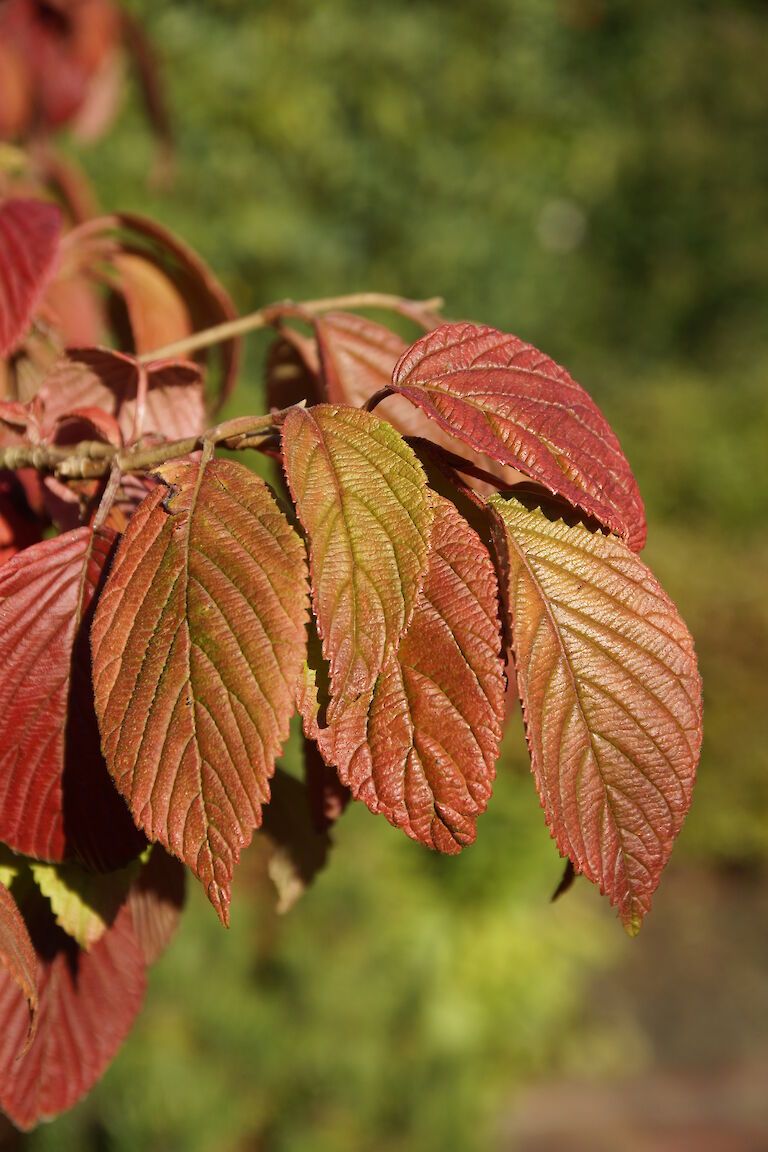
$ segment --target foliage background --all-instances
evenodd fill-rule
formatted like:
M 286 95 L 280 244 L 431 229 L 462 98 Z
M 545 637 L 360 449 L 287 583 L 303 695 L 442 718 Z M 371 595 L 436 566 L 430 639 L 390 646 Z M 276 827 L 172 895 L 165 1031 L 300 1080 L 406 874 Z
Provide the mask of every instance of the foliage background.
M 153 976 L 148 1003 L 130 1042 L 98 1088 L 73 1113 L 15 1145 L 39 1152 L 157 1150 L 307 1152 L 579 1148 L 579 1125 L 595 1124 L 606 1148 L 623 1149 L 663 1105 L 674 1149 L 685 1148 L 686 1101 L 711 1102 L 716 1084 L 736 1150 L 768 1135 L 759 1071 L 768 1068 L 768 951 L 765 886 L 768 845 L 768 753 L 766 748 L 768 349 L 768 9 L 758 0 L 476 0 L 472 6 L 452 0 L 216 0 L 131 0 L 159 51 L 178 136 L 174 183 L 167 188 L 152 182 L 153 149 L 132 84 L 116 129 L 80 157 L 106 206 L 154 215 L 190 241 L 218 271 L 242 312 L 286 295 L 298 299 L 369 288 L 420 297 L 443 293 L 448 315 L 479 319 L 531 340 L 565 364 L 597 399 L 621 437 L 646 499 L 650 531 L 646 556 L 695 633 L 705 687 L 705 745 L 694 805 L 642 936 L 632 942 L 585 883 L 555 905 L 547 903 L 563 867 L 544 827 L 517 722 L 510 726 L 494 798 L 474 847 L 455 859 L 437 859 L 355 805 L 338 827 L 332 865 L 292 913 L 279 921 L 271 912 L 258 862 L 243 865 L 226 934 L 195 890 L 180 936 Z M 256 410 L 265 343 L 252 338 L 236 411 Z M 567 1112 L 570 1144 L 551 1135 L 559 1110 Z M 582 1119 L 574 1100 L 594 1102 Z

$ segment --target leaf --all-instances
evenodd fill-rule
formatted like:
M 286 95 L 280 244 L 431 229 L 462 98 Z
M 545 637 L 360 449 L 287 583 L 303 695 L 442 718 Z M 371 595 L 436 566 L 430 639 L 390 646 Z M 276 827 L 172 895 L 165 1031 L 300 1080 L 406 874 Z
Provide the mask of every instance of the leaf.
M 562 854 L 609 896 L 630 933 L 638 931 L 689 807 L 701 742 L 701 686 L 691 637 L 672 603 L 648 568 L 618 539 L 546 518 L 540 510 L 530 511 L 517 501 L 492 498 L 498 548 L 504 559 L 515 662 L 533 768 L 550 829 Z
M 241 465 L 218 459 L 202 467 L 196 463 L 169 464 L 158 473 L 168 486 L 156 489 L 139 507 L 128 526 L 97 609 L 92 632 L 95 695 L 104 753 L 113 777 L 140 828 L 191 867 L 226 925 L 233 867 L 261 820 L 261 806 L 269 800 L 269 777 L 287 734 L 295 686 L 306 649 L 306 566 L 303 546 L 265 484 Z
M 0 473 L 0 565 L 25 548 L 41 540 L 43 524 L 30 510 L 21 484 L 15 474 L 3 469 Z
M 464 323 L 444 326 L 418 340 L 399 361 L 393 373 L 393 389 L 420 407 L 445 430 L 501 463 L 513 466 L 557 495 L 561 495 L 627 541 L 638 552 L 645 542 L 646 530 L 642 501 L 637 486 L 617 438 L 593 400 L 562 368 L 529 344 L 491 328 Z
M 33 1040 L 37 1024 L 38 997 L 37 988 L 37 964 L 34 949 L 22 916 L 12 895 L 4 884 L 0 882 L 0 987 L 5 986 L 6 997 L 11 1003 L 25 1001 L 25 1027 L 18 1037 L 18 1046 L 12 1056 L 16 1059 Z M 14 996 L 14 987 L 22 996 Z
M 166 273 L 144 257 L 129 253 L 117 253 L 112 260 L 112 265 L 116 269 L 121 292 L 124 298 L 137 351 L 143 353 L 190 335 L 192 330 L 190 316 L 182 296 Z
M 313 740 L 303 736 L 304 772 L 308 805 L 314 829 L 318 832 L 323 832 L 332 826 L 343 813 L 352 797 L 348 788 L 340 782 L 336 769 L 331 765 L 326 764 L 316 744 L 317 732 L 315 725 Z M 299 711 L 304 716 L 304 708 L 300 706 Z
M 82 528 L 32 546 L 15 555 L 0 570 L 0 838 L 16 852 L 57 863 L 74 855 L 99 870 L 122 866 L 141 850 L 142 841 L 109 778 L 100 750 L 93 704 L 88 637 L 91 607 L 113 544 L 114 533 Z
M 314 322 L 321 359 L 322 374 L 328 399 L 334 402 L 363 407 L 376 393 L 390 388 L 395 365 L 409 348 L 403 339 L 384 326 L 355 314 L 340 312 L 329 312 L 317 318 Z M 471 486 L 486 495 L 500 487 L 510 488 L 524 478 L 522 474 L 509 466 L 501 464 L 463 444 L 443 429 L 403 396 L 390 394 L 377 405 L 376 414 L 390 423 L 404 436 L 422 438 L 481 468 L 488 476 L 491 483 L 470 479 Z M 305 356 L 308 372 L 311 366 Z
M 314 321 L 327 397 L 333 403 L 345 403 L 360 407 L 378 391 L 390 385 L 393 367 L 407 348 L 405 341 L 390 329 L 359 315 L 342 312 L 328 312 Z
M 55 270 L 58 253 L 62 214 L 55 205 L 32 199 L 10 199 L 0 204 L 0 357 L 4 357 L 14 350 L 25 334 L 42 295 Z
M 384 664 L 389 647 L 397 645 L 411 619 L 426 568 L 431 514 L 424 473 L 414 453 L 390 425 L 363 411 L 342 406 L 320 405 L 310 410 L 292 409 L 283 424 L 282 437 L 285 471 L 303 525 L 310 539 L 313 603 L 324 654 L 330 665 L 331 691 L 337 703 L 354 699 L 372 688 Z
M 8 889 L 20 873 L 23 867 L 26 862 L 22 858 L 17 856 L 6 846 L 0 843 L 0 883 Z
M 45 424 L 48 429 L 75 411 L 98 407 L 116 419 L 125 440 L 130 441 L 135 435 L 141 368 L 133 356 L 99 347 L 68 350 L 42 383 L 38 396 L 44 406 Z M 201 433 L 207 425 L 202 381 L 198 364 L 182 360 L 162 360 L 150 363 L 146 369 L 146 394 L 143 431 L 160 433 L 166 439 L 179 439 Z
M 498 609 L 498 587 L 493 565 L 482 541 L 449 501 L 432 494 L 435 514 L 427 575 L 411 623 L 397 651 L 392 650 L 369 698 L 360 700 L 318 734 L 319 745 L 326 758 L 337 765 L 341 781 L 374 812 L 383 813 L 389 821 L 415 839 L 441 852 L 454 853 L 475 840 L 477 816 L 484 811 L 491 794 L 504 717 L 505 679 Z
M 262 833 L 271 843 L 268 865 L 268 872 L 278 894 L 277 912 L 284 913 L 290 910 L 326 863 L 331 842 L 327 831 L 317 829 L 312 822 L 306 785 L 278 768 L 273 781 L 271 802 L 265 810 Z
M 319 403 L 324 399 L 318 375 L 319 365 L 314 342 L 290 329 L 286 329 L 270 346 L 267 357 L 265 374 L 266 378 L 266 394 L 268 407 L 282 409 L 304 401 L 312 405 Z
M 129 898 L 133 927 L 141 946 L 147 965 L 153 965 L 162 956 L 176 932 L 185 900 L 186 880 L 186 871 L 181 862 L 166 853 L 160 845 L 155 844 L 132 887 Z
M 30 865 L 33 878 L 43 895 L 48 899 L 57 923 L 82 949 L 89 952 L 114 921 L 127 896 L 141 863 L 135 861 L 123 869 L 106 873 L 91 872 L 74 863 L 54 864 L 32 861 Z
M 90 953 L 82 952 L 54 923 L 49 909 L 37 906 L 28 918 L 30 934 L 38 955 L 38 985 L 39 1003 L 37 1035 L 26 1053 L 17 1060 L 27 1026 L 27 1012 L 9 979 L 0 972 L 0 1106 L 18 1128 L 27 1130 L 74 1105 L 102 1075 L 129 1032 L 142 1003 L 146 983 L 144 959 L 131 923 L 130 912 L 126 906 Z
M 235 319 L 237 314 L 229 296 L 203 260 L 178 237 L 154 222 L 133 214 L 115 214 L 88 221 L 67 236 L 68 273 L 84 272 L 97 283 L 106 283 L 113 287 L 128 313 L 130 331 L 122 334 L 121 346 L 129 348 L 132 337 L 134 350 L 139 354 L 152 352 L 160 345 L 167 345 L 193 332 Z M 195 360 L 207 368 L 214 412 L 218 410 L 231 392 L 239 368 L 241 340 L 234 339 L 195 354 Z

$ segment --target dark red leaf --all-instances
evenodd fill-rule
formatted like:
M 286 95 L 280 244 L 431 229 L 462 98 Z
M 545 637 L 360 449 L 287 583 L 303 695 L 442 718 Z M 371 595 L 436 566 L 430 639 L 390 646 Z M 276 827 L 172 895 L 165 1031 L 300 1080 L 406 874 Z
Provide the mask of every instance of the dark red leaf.
M 226 924 L 234 864 L 261 821 L 261 807 L 268 799 L 275 758 L 287 736 L 296 682 L 306 650 L 306 566 L 304 546 L 276 504 L 267 486 L 241 465 L 217 459 L 202 467 L 195 463 L 168 464 L 158 471 L 168 486 L 155 490 L 135 512 L 120 546 L 93 624 L 94 682 L 104 752 L 112 775 L 140 826 L 193 869 Z
M 314 739 L 310 739 L 305 736 L 303 740 L 303 749 L 304 769 L 307 798 L 314 828 L 318 831 L 323 831 L 331 827 L 344 811 L 352 797 L 350 791 L 339 779 L 335 767 L 327 765 L 321 755 Z
M 646 528 L 642 502 L 637 485 L 617 438 L 593 400 L 562 368 L 531 345 L 487 327 L 464 323 L 444 326 L 418 340 L 400 359 L 393 374 L 393 388 L 417 405 L 448 432 L 501 463 L 510 465 L 597 519 L 639 551 L 645 542 Z
M 285 913 L 293 906 L 326 863 L 331 842 L 326 830 L 316 828 L 311 818 L 306 785 L 278 767 L 273 780 L 270 804 L 264 810 L 264 820 L 260 835 L 270 842 L 268 872 L 278 894 L 278 912 Z
M 55 205 L 31 199 L 10 199 L 0 204 L 0 358 L 8 355 L 20 342 L 28 328 L 39 301 L 54 273 L 57 260 L 61 222 L 61 212 Z
M 182 863 L 166 853 L 160 845 L 154 844 L 148 859 L 131 889 L 129 902 L 134 930 L 141 946 L 147 965 L 153 965 L 164 953 L 176 932 L 185 901 L 186 887 L 186 870 Z
M 57 862 L 74 855 L 97 868 L 120 867 L 140 851 L 143 842 L 110 780 L 100 750 L 94 712 L 87 638 L 90 608 L 112 546 L 115 534 L 83 528 L 35 545 L 11 558 L 0 571 L 0 839 L 19 853 Z
M 319 363 L 314 342 L 287 328 L 271 345 L 268 353 L 266 367 L 266 390 L 268 407 L 280 409 L 289 407 L 304 401 L 309 405 L 320 403 L 324 398 L 319 378 Z
M 39 541 L 42 536 L 43 523 L 34 515 L 29 507 L 23 487 L 14 473 L 3 470 L 0 474 L 0 566 L 21 550 Z
M 0 986 L 6 983 L 9 1002 L 13 1000 L 13 987 L 15 986 L 18 1000 L 26 1003 L 26 1027 L 19 1039 L 19 1047 L 13 1056 L 18 1057 L 33 1039 L 37 1023 L 36 1017 L 38 1005 L 36 955 L 24 921 L 13 897 L 6 887 L 0 882 Z
M 129 1032 L 141 1007 L 146 983 L 144 958 L 132 924 L 128 905 L 89 953 L 81 951 L 55 924 L 49 909 L 36 904 L 28 915 L 30 934 L 38 955 L 38 1027 L 35 1039 L 22 1059 L 17 1059 L 28 1025 L 28 1011 L 9 976 L 0 971 L 0 1106 L 19 1129 L 28 1130 L 72 1106 L 99 1080 Z

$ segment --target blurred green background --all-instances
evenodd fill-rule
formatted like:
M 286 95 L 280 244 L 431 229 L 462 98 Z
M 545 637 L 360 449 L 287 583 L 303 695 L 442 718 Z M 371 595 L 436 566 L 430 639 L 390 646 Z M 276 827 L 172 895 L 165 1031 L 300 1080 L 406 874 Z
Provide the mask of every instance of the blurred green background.
M 471 5 L 450 0 L 323 0 L 132 0 L 159 53 L 179 147 L 172 187 L 152 186 L 153 146 L 132 84 L 113 132 L 80 156 L 105 206 L 152 214 L 191 242 L 221 275 L 242 312 L 287 295 L 296 299 L 368 289 L 446 298 L 446 313 L 493 324 L 540 345 L 589 389 L 614 425 L 638 477 L 650 520 L 647 557 L 694 632 L 705 686 L 705 745 L 693 807 L 642 935 L 633 942 L 586 881 L 550 905 L 563 866 L 544 826 L 517 721 L 510 725 L 494 797 L 474 846 L 457 858 L 438 859 L 355 804 L 337 828 L 331 864 L 291 914 L 274 916 L 257 869 L 245 863 L 235 886 L 231 931 L 225 933 L 197 890 L 174 947 L 153 973 L 147 1005 L 128 1044 L 92 1095 L 68 1115 L 17 1144 L 35 1152 L 166 1150 L 197 1152 L 386 1152 L 505 1149 L 766 1149 L 768 1143 L 768 906 L 768 758 L 766 730 L 768 419 L 768 7 L 760 0 L 477 0 Z M 257 409 L 265 341 L 250 343 L 237 411 Z

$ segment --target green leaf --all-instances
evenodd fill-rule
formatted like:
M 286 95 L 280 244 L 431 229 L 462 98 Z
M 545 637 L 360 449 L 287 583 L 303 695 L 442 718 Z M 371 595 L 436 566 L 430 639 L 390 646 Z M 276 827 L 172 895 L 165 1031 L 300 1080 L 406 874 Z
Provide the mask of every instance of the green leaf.
M 310 410 L 292 409 L 282 426 L 285 470 L 302 525 L 309 536 L 313 603 L 324 655 L 329 665 L 334 710 L 371 690 L 391 648 L 396 647 L 409 625 L 425 575 L 432 514 L 423 469 L 412 450 L 389 424 L 366 412 L 344 406 L 320 405 Z
M 141 869 L 141 861 L 137 860 L 123 869 L 108 873 L 98 873 L 87 870 L 74 863 L 52 864 L 34 861 L 30 864 L 32 875 L 40 891 L 49 900 L 56 922 L 84 950 L 89 951 L 113 923 L 128 894 L 131 885 Z
M 690 804 L 702 737 L 701 684 L 690 634 L 675 607 L 646 565 L 620 540 L 547 518 L 539 509 L 530 511 L 515 499 L 492 498 L 496 539 L 503 562 L 517 678 L 534 772 L 550 829 L 561 851 L 612 900 L 630 934 L 639 929 Z
M 306 652 L 306 562 L 303 544 L 277 505 L 267 486 L 241 465 L 217 459 L 205 465 L 182 463 L 164 466 L 159 473 L 167 486 L 157 488 L 140 506 L 128 526 L 97 609 L 92 630 L 95 694 L 105 759 L 139 826 L 190 867 L 204 886 L 223 923 L 227 923 L 233 867 L 261 821 L 261 807 L 269 800 L 269 783 L 294 707 L 295 686 Z

